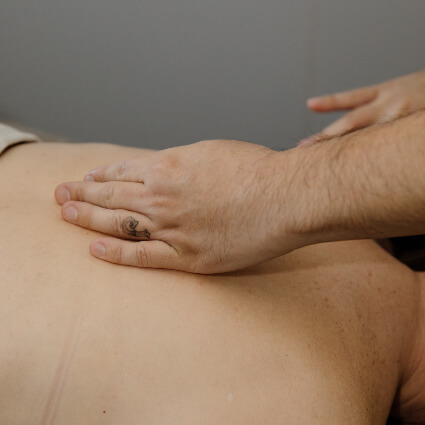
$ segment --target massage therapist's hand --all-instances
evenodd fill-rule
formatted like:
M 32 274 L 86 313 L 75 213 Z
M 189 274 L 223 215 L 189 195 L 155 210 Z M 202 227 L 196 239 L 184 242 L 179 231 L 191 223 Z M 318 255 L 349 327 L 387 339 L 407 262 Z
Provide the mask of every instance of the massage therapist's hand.
M 174 269 L 199 273 L 215 273 L 235 270 L 260 263 L 302 246 L 301 239 L 283 231 L 276 217 L 288 215 L 279 200 L 284 194 L 279 186 L 273 159 L 274 155 L 286 153 L 273 151 L 266 147 L 246 142 L 226 140 L 211 140 L 146 154 L 110 165 L 103 166 L 89 173 L 83 182 L 70 182 L 59 185 L 55 192 L 56 201 L 62 205 L 62 214 L 65 219 L 80 226 L 102 232 L 114 237 L 101 237 L 91 242 L 90 249 L 94 256 L 114 263 L 145 267 Z
M 382 122 L 390 121 L 403 115 L 425 108 L 425 70 L 375 85 L 340 93 L 313 98 L 308 100 L 308 107 L 317 112 L 332 112 L 342 110 L 351 110 L 347 114 L 324 129 L 321 135 L 334 136 Z M 312 136 L 308 142 L 320 141 L 321 138 Z

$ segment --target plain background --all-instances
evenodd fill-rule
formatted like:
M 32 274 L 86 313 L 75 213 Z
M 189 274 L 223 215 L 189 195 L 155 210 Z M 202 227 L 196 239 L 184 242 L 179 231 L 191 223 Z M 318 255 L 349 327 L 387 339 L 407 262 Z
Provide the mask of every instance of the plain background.
M 336 116 L 316 116 L 305 108 L 305 99 L 311 96 L 371 84 L 424 68 L 425 0 L 285 0 L 67 0 L 0 0 L 0 115 L 4 118 L 21 122 L 82 141 L 108 142 L 159 149 L 215 138 L 246 140 L 278 149 L 293 147 L 299 139 L 319 130 Z

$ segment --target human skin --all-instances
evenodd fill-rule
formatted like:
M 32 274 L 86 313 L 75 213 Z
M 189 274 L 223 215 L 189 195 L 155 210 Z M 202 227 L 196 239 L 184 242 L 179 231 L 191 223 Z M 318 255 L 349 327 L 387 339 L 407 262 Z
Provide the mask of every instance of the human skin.
M 327 136 L 335 136 L 371 125 L 393 120 L 399 117 L 425 108 L 425 70 L 424 70 L 377 84 L 344 92 L 312 98 L 307 101 L 308 108 L 316 112 L 323 113 L 347 110 L 351 111 L 325 128 L 321 134 Z M 312 137 L 306 140 L 310 142 L 321 141 L 320 137 Z
M 156 267 L 202 273 L 217 273 L 235 270 L 257 264 L 304 246 L 322 242 L 369 238 L 380 238 L 425 233 L 425 143 L 425 112 L 419 112 L 389 123 L 379 125 L 314 145 L 278 152 L 251 143 L 221 140 L 207 141 L 151 153 L 147 156 L 131 158 L 98 168 L 86 176 L 96 181 L 65 182 L 56 188 L 55 195 L 65 219 L 75 224 L 114 236 L 98 238 L 90 244 L 92 254 L 106 261 L 142 267 Z M 149 238 L 132 235 L 123 224 L 131 217 L 138 223 L 134 230 L 149 232 Z M 136 244 L 123 239 L 140 240 Z M 100 246 L 105 250 L 100 253 L 95 249 Z
M 311 236 L 316 235 L 317 242 L 367 238 L 382 238 L 425 233 L 425 170 L 423 166 L 425 159 L 425 111 L 419 111 L 391 122 L 374 126 L 310 146 L 299 148 L 311 156 L 300 171 L 306 183 L 300 194 L 300 203 L 309 202 L 310 207 L 302 218 Z M 309 167 L 313 158 L 321 162 L 324 166 Z M 298 226 L 303 227 L 299 221 Z
M 76 224 L 118 237 L 146 241 L 137 243 L 111 238 L 94 241 L 91 245 L 91 252 L 96 253 L 95 249 L 100 241 L 107 249 L 103 258 L 109 261 L 138 266 L 168 268 L 199 273 L 213 273 L 230 271 L 243 268 L 279 256 L 283 252 L 277 237 L 276 205 L 273 199 L 275 184 L 265 189 L 271 182 L 270 156 L 275 152 L 263 146 L 239 141 L 213 140 L 132 157 L 108 167 L 102 167 L 92 175 L 97 182 L 85 181 L 69 182 L 56 187 L 55 194 L 57 202 L 63 205 L 62 212 L 64 218 Z M 124 224 L 130 218 L 138 221 L 137 232 L 147 231 L 150 237 L 133 237 Z M 289 234 L 285 245 L 293 249 L 300 247 L 299 240 L 290 240 Z M 69 214 L 69 208 L 78 214 L 76 218 Z M 106 183 L 98 181 L 114 180 Z
M 64 222 L 50 194 L 59 181 L 77 178 L 99 161 L 109 162 L 137 154 L 149 158 L 152 152 L 101 144 L 34 144 L 13 147 L 0 158 L 0 294 L 0 423 L 9 425 L 35 424 L 74 424 L 179 425 L 226 423 L 230 425 L 283 424 L 357 424 L 384 425 L 390 409 L 407 423 L 423 423 L 425 400 L 423 391 L 424 365 L 424 278 L 398 262 L 372 241 L 339 242 L 307 247 L 243 271 L 212 276 L 171 271 L 123 267 L 97 260 L 88 253 L 87 244 L 97 233 Z

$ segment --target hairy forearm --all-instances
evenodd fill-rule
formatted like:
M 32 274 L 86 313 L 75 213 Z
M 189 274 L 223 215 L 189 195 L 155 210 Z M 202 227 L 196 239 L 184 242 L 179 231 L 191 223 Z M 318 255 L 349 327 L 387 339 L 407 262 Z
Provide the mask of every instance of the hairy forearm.
M 278 153 L 276 162 L 280 185 L 285 185 L 286 198 L 282 207 L 287 217 L 283 234 L 288 231 L 301 234 L 308 238 L 310 243 L 349 239 L 378 238 L 425 233 L 425 111 L 421 111 L 389 123 L 375 126 L 341 137 L 331 139 L 311 146 Z M 289 176 L 281 172 L 283 163 L 292 171 Z

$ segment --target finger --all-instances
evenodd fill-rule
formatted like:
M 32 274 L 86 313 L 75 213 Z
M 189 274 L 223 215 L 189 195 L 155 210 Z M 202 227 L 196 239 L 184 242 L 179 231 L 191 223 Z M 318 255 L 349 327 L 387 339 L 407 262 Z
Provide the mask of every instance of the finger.
M 159 268 L 181 270 L 183 265 L 176 250 L 165 242 L 158 240 L 139 242 L 124 241 L 119 239 L 109 238 L 102 238 L 91 241 L 90 250 L 93 255 L 98 258 L 112 263 L 146 268 Z
M 316 133 L 318 134 L 314 134 L 306 138 L 302 139 L 297 143 L 297 147 L 308 146 L 319 142 L 324 140 L 325 139 L 329 138 L 320 133 Z
M 64 220 L 82 227 L 100 232 L 121 238 L 133 240 L 149 240 L 155 237 L 156 229 L 152 221 L 147 217 L 141 214 L 125 210 L 111 210 L 102 208 L 83 202 L 68 201 L 62 207 L 61 212 Z
M 340 135 L 352 131 L 366 127 L 376 122 L 378 113 L 373 108 L 367 107 L 362 107 L 351 112 L 345 115 L 344 116 L 325 128 L 322 133 L 330 137 Z
M 142 160 L 139 158 L 132 158 L 119 161 L 108 165 L 102 166 L 91 171 L 84 177 L 84 180 L 89 181 L 105 182 L 106 181 L 128 181 L 142 183 L 144 182 L 143 177 L 144 176 L 148 161 L 148 156 Z
M 146 194 L 145 186 L 139 183 L 125 182 L 107 182 L 103 183 L 86 181 L 87 182 L 69 182 L 61 184 L 55 189 L 55 196 L 56 200 L 60 205 L 69 200 L 85 202 L 105 208 L 110 209 L 117 209 L 138 210 L 141 206 L 142 200 Z
M 341 110 L 346 110 L 355 108 L 370 102 L 376 98 L 378 92 L 376 85 L 344 92 L 322 96 L 314 98 L 308 99 L 307 104 L 309 108 L 317 112 L 325 112 Z

